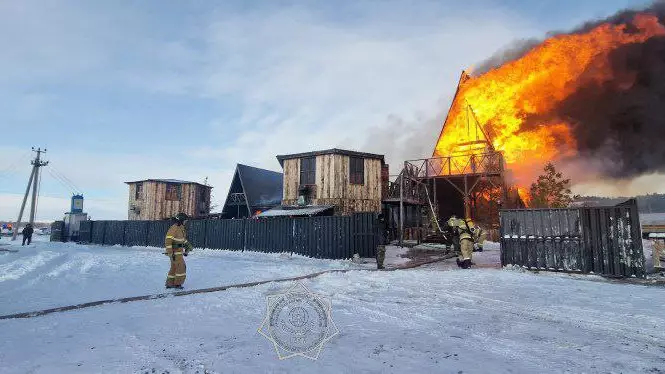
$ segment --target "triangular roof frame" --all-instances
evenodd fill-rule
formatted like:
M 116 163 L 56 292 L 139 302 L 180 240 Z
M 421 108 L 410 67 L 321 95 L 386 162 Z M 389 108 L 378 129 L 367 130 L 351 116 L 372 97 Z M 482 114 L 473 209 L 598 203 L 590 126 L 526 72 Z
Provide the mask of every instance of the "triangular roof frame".
M 467 81 L 470 77 L 464 69 L 461 73 L 456 90 L 450 105 L 444 121 L 439 135 L 437 138 L 437 144 L 443 134 L 444 130 L 449 118 L 450 112 L 457 99 L 460 89 L 461 84 Z M 436 158 L 436 143 L 432 155 L 432 156 Z
M 238 179 L 248 214 L 250 217 L 252 214 L 252 209 L 256 207 L 262 207 L 266 205 L 271 207 L 280 203 L 282 198 L 283 179 L 283 174 L 278 172 L 254 167 L 242 164 L 237 164 L 235 170 L 224 205 L 222 209 L 222 213 L 227 212 L 227 209 L 236 178 Z M 260 191 L 266 192 L 269 201 L 264 201 L 264 195 L 256 193 Z M 247 186 L 246 181 L 247 177 L 252 186 Z M 250 191 L 246 187 L 252 187 Z
M 229 188 L 224 205 L 222 208 L 222 215 L 227 209 L 227 208 L 233 187 L 234 187 L 234 183 L 237 177 L 240 184 L 242 190 L 242 194 L 244 197 L 245 204 L 248 214 L 251 214 L 251 209 L 250 211 L 249 203 L 242 180 L 239 170 L 239 164 L 237 164 Z
M 437 138 L 437 144 L 434 145 L 434 149 L 432 153 L 432 157 L 436 157 L 436 146 L 443 135 L 445 129 L 449 119 L 450 113 L 458 98 L 461 85 L 472 78 L 464 69 L 461 73 L 455 93 L 451 102 L 440 132 Z M 491 140 L 487 132 L 482 128 L 473 109 L 468 102 L 465 102 L 469 111 L 470 111 L 476 126 L 480 131 L 487 142 L 493 150 L 493 145 Z

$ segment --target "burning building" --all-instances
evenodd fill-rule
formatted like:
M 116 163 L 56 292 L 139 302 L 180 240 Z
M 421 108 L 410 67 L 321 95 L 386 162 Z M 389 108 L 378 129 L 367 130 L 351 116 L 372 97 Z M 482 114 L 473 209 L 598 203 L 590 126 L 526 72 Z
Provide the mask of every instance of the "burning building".
M 407 162 L 398 180 L 407 194 L 411 185 L 425 187 L 421 199 L 433 215 L 444 218 L 451 213 L 469 215 L 480 221 L 493 221 L 498 204 L 518 204 L 529 199 L 527 189 L 548 161 L 554 162 L 576 182 L 624 179 L 665 170 L 665 41 L 665 3 L 659 2 L 642 11 L 624 11 L 605 20 L 588 23 L 570 33 L 554 35 L 539 43 L 527 46 L 518 53 L 491 59 L 475 72 L 463 73 L 431 158 Z M 512 194 L 512 185 L 519 193 L 521 200 Z
M 465 83 L 472 78 L 463 71 L 447 117 L 444 121 L 437 145 L 431 158 L 425 159 L 406 161 L 402 172 L 396 181 L 404 191 L 401 200 L 420 201 L 426 212 L 426 220 L 438 224 L 452 215 L 471 217 L 487 227 L 492 226 L 498 222 L 498 210 L 503 207 L 518 207 L 523 205 L 515 189 L 508 183 L 508 172 L 503 153 L 495 147 L 492 136 L 478 119 L 472 106 L 467 102 L 462 94 Z M 457 108 L 464 108 L 457 113 Z

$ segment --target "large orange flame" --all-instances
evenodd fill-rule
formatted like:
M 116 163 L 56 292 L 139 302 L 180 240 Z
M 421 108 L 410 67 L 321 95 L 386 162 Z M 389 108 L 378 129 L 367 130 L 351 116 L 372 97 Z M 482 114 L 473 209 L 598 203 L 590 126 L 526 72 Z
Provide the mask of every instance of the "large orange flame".
M 503 152 L 507 166 L 512 171 L 521 196 L 526 194 L 526 188 L 539 172 L 544 163 L 576 155 L 576 142 L 571 130 L 572 125 L 564 118 L 549 117 L 538 119 L 539 114 L 548 113 L 583 84 L 592 82 L 603 84 L 610 82 L 618 87 L 630 87 L 632 76 L 615 76 L 607 55 L 619 47 L 632 43 L 642 43 L 652 37 L 665 35 L 665 28 L 654 15 L 642 13 L 635 16 L 630 25 L 602 24 L 584 33 L 560 35 L 549 38 L 520 58 L 479 76 L 461 80 L 457 95 L 451 106 L 444 128 L 435 147 L 434 156 L 447 156 L 459 150 L 459 144 L 477 140 L 479 134 L 468 125 L 477 122 L 489 138 L 495 149 Z

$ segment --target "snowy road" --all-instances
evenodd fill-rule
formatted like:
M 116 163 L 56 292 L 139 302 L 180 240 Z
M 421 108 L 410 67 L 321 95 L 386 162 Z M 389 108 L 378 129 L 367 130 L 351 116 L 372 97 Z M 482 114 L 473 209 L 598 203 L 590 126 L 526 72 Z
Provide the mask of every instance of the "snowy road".
M 325 275 L 302 282 L 311 290 L 331 296 L 333 304 L 333 317 L 341 333 L 327 344 L 319 360 L 315 362 L 300 358 L 279 361 L 270 343 L 256 332 L 265 313 L 265 296 L 286 289 L 290 284 L 276 283 L 215 293 L 105 306 L 32 318 L 0 321 L 0 373 L 82 373 L 177 372 L 257 373 L 261 372 L 380 373 L 488 373 L 604 373 L 661 372 L 665 366 L 665 288 L 580 280 L 564 275 L 535 274 L 493 269 L 442 271 L 433 265 L 423 269 L 388 272 L 355 272 Z M 277 256 L 231 253 L 256 268 L 287 272 L 296 271 L 293 261 L 298 261 L 302 268 L 317 269 L 352 265 L 346 262 L 301 259 L 285 260 Z M 86 272 L 76 271 L 77 279 L 92 291 L 101 284 L 100 293 L 113 288 L 96 281 L 95 274 L 108 274 L 112 260 L 100 260 Z M 226 277 L 240 279 L 263 273 L 245 273 L 238 267 L 230 267 L 219 273 Z M 68 281 L 75 287 L 77 281 L 60 272 L 52 279 L 59 288 Z M 46 286 L 34 273 L 23 284 L 24 295 L 29 295 L 29 284 Z M 128 279 L 128 269 L 145 269 L 145 265 L 119 269 L 122 279 Z M 138 276 L 138 281 L 126 281 L 141 288 L 147 279 Z M 497 254 L 488 251 L 482 255 L 491 260 Z M 64 289 L 54 288 L 53 293 L 62 295 Z M 0 297 L 4 309 L 6 302 L 5 295 Z M 15 302 L 30 301 L 16 296 Z
M 169 259 L 156 248 L 139 248 L 88 246 L 65 243 L 36 242 L 27 248 L 14 244 L 1 247 L 19 249 L 18 253 L 0 252 L 0 315 L 17 313 L 113 298 L 135 296 L 165 292 L 164 283 L 169 264 Z M 185 286 L 189 289 L 202 288 L 301 275 L 329 269 L 342 269 L 360 267 L 349 261 L 316 260 L 298 256 L 293 257 L 251 252 L 236 252 L 212 250 L 195 250 L 187 258 L 187 278 Z

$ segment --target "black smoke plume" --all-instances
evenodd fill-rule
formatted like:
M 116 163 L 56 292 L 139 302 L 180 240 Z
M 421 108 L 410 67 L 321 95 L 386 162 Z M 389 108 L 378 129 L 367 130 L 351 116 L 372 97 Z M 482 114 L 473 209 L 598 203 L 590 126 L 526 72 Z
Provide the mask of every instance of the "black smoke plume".
M 572 125 L 572 133 L 576 140 L 578 154 L 584 158 L 592 159 L 602 175 L 617 178 L 631 178 L 645 173 L 665 171 L 665 37 L 653 37 L 645 42 L 625 45 L 611 52 L 608 56 L 613 75 L 618 81 L 599 84 L 589 78 L 571 95 L 563 101 L 551 113 L 540 113 L 536 116 L 527 117 L 525 130 L 563 119 Z M 637 13 L 646 13 L 656 15 L 661 23 L 665 25 L 665 1 L 657 1 L 644 10 L 625 10 L 606 19 L 589 22 L 571 32 L 583 34 L 602 23 L 625 24 L 627 33 L 634 32 L 631 22 Z M 480 65 L 482 73 L 523 56 L 537 44 L 524 43 L 492 57 Z M 595 64 L 590 64 L 588 69 L 593 69 Z M 584 73 L 593 76 L 591 70 Z

